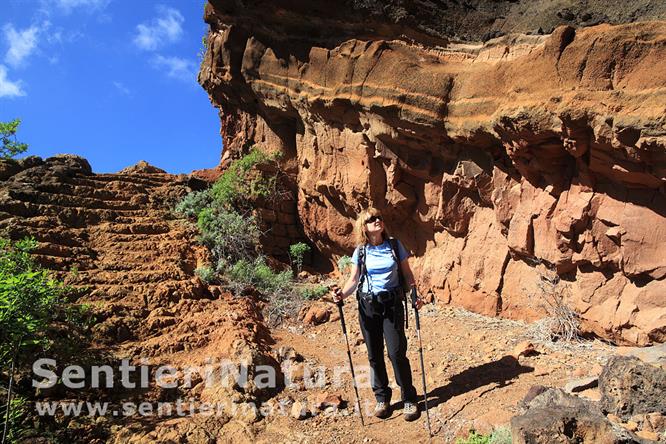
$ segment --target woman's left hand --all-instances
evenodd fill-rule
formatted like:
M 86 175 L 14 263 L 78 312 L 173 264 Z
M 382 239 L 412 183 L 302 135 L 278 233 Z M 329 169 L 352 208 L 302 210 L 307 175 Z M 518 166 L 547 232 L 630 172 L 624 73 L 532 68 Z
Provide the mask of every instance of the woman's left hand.
M 417 297 L 416 302 L 416 309 L 418 310 L 422 309 L 420 308 L 426 303 L 419 297 Z

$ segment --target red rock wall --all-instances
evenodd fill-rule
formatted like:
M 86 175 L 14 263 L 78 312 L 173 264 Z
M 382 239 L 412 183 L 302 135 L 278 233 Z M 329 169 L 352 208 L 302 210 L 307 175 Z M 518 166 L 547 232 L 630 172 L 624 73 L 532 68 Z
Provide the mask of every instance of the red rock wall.
M 438 301 L 459 305 L 481 313 L 532 320 L 544 315 L 544 290 L 561 294 L 582 315 L 586 330 L 621 343 L 644 344 L 666 338 L 666 126 L 666 69 L 666 21 L 584 28 L 558 27 L 551 36 L 513 35 L 478 44 L 436 42 L 404 37 L 388 40 L 384 27 L 369 31 L 361 39 L 349 38 L 355 24 L 336 24 L 338 33 L 318 44 L 288 9 L 273 11 L 271 17 L 283 26 L 269 26 L 215 2 L 206 7 L 209 47 L 198 78 L 221 113 L 225 156 L 230 157 L 249 141 L 285 153 L 285 167 L 298 185 L 298 215 L 305 234 L 324 256 L 333 259 L 353 249 L 352 224 L 358 209 L 371 204 L 385 211 L 389 228 L 414 252 L 420 290 L 432 292 Z M 556 274 L 560 281 L 551 286 L 542 276 Z M 325 29 L 324 17 L 311 19 Z

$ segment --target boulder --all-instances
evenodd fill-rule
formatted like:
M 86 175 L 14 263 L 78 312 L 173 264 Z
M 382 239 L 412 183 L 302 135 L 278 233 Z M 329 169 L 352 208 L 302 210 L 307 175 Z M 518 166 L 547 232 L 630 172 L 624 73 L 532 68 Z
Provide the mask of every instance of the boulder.
M 316 303 L 309 308 L 305 313 L 303 317 L 303 323 L 307 325 L 317 325 L 326 322 L 330 319 L 331 311 L 330 304 L 322 303 Z
M 525 403 L 526 409 L 523 414 L 511 418 L 511 432 L 514 444 L 563 443 L 587 443 L 591 444 L 602 443 L 618 443 L 636 442 L 629 431 L 625 431 L 614 425 L 605 417 L 594 403 L 566 393 L 562 390 L 550 388 L 544 391 Z
M 601 402 L 601 408 L 604 412 L 616 415 L 623 420 L 629 420 L 634 414 L 655 413 L 666 414 L 666 370 L 643 362 L 634 357 L 614 356 L 608 362 L 599 377 L 599 388 L 602 395 Z

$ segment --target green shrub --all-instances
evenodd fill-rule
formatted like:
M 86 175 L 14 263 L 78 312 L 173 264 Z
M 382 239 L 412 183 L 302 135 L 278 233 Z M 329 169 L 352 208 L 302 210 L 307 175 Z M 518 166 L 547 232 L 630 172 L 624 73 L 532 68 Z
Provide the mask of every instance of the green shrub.
M 312 300 L 316 300 L 327 294 L 329 290 L 328 286 L 322 285 L 316 285 L 318 286 L 307 287 L 300 290 L 301 296 L 303 299 Z
M 512 437 L 510 428 L 505 426 L 501 426 L 493 430 L 491 434 L 489 444 L 512 444 Z
M 494 429 L 490 435 L 478 434 L 475 430 L 471 429 L 466 439 L 459 438 L 456 440 L 456 444 L 512 444 L 512 438 L 510 428 L 503 426 Z
M 68 324 L 80 327 L 87 331 L 91 329 L 97 321 L 97 319 L 91 305 L 83 303 L 85 304 L 72 304 L 66 305 L 63 309 L 65 320 Z
M 195 274 L 199 277 L 201 281 L 207 284 L 210 284 L 216 281 L 216 273 L 212 268 L 208 266 L 200 267 L 195 269 Z
M 65 285 L 51 278 L 46 270 L 41 270 L 34 264 L 29 252 L 38 246 L 34 239 L 28 238 L 13 243 L 5 239 L 0 239 L 0 363 L 3 367 L 9 365 L 13 355 L 26 346 L 45 345 L 44 335 L 49 323 L 56 317 L 58 305 L 64 304 Z
M 268 197 L 275 189 L 276 181 L 276 177 L 266 178 L 259 171 L 255 170 L 254 174 L 250 174 L 256 165 L 273 161 L 275 157 L 267 155 L 254 145 L 248 154 L 232 163 L 230 167 L 223 173 L 213 186 L 211 192 L 216 204 L 226 209 L 237 208 L 243 208 L 247 209 L 250 201 L 260 197 Z
M 216 261 L 221 261 L 225 264 L 235 262 L 241 259 L 251 259 L 256 256 L 259 245 L 260 231 L 253 216 L 244 216 L 234 211 L 208 207 L 199 212 L 197 225 L 200 231 L 200 240 L 212 253 Z M 225 267 L 217 266 L 218 270 Z
M 14 242 L 6 239 L 0 239 L 0 368 L 7 371 L 8 377 L 13 378 L 14 374 L 9 370 L 14 362 L 17 371 L 25 370 L 24 365 L 35 352 L 37 347 L 46 350 L 55 348 L 47 336 L 51 324 L 56 321 L 89 326 L 94 320 L 88 306 L 82 305 L 67 304 L 66 297 L 70 289 L 62 283 L 51 278 L 47 270 L 40 269 L 30 256 L 30 252 L 36 248 L 37 243 L 32 237 Z M 8 442 L 20 442 L 24 433 L 30 428 L 28 419 L 29 415 L 25 399 L 16 393 L 19 386 L 14 385 L 9 411 L 4 400 L 9 389 L 4 389 L 2 395 L 3 401 L 0 405 L 0 421 L 3 423 L 8 413 Z
M 275 272 L 266 264 L 264 257 L 260 256 L 251 262 L 245 259 L 241 259 L 227 270 L 227 274 L 234 286 L 241 287 L 252 285 L 260 291 L 271 296 L 278 292 L 284 291 L 290 287 L 292 283 L 293 276 L 291 271 Z
M 290 245 L 289 252 L 292 264 L 296 266 L 297 273 L 301 273 L 304 257 L 304 255 L 311 251 L 310 246 L 302 242 Z
M 196 191 L 188 194 L 175 206 L 175 213 L 183 217 L 190 218 L 197 217 L 203 209 L 210 206 L 212 202 L 212 197 L 209 190 L 204 190 L 202 191 Z
M 201 42 L 202 46 L 197 55 L 201 63 L 204 59 L 208 48 L 208 43 L 207 34 L 203 36 L 202 37 Z
M 456 444 L 489 444 L 491 437 L 490 435 L 477 434 L 475 430 L 471 429 L 466 439 L 459 438 L 456 440 Z
M 17 118 L 9 122 L 0 122 L 0 140 L 1 144 L 0 149 L 0 158 L 10 158 L 24 152 L 28 149 L 28 145 L 24 143 L 21 143 L 16 140 L 16 133 L 21 122 L 21 120 Z
M 6 406 L 6 394 L 2 392 L 2 401 L 0 407 L 0 437 L 2 433 L 1 429 L 4 425 L 5 419 L 8 419 L 8 424 L 6 440 L 7 443 L 14 443 L 25 442 L 26 435 L 32 430 L 28 420 L 29 414 L 29 408 L 27 404 L 26 398 L 14 394 L 10 402 L 9 414 L 7 417 Z

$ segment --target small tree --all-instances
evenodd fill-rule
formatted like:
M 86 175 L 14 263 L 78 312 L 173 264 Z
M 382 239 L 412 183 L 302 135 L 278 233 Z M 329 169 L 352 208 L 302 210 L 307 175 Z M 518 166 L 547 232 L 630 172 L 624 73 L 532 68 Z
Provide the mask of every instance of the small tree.
M 28 149 L 28 145 L 24 143 L 21 143 L 16 140 L 16 133 L 21 122 L 21 120 L 17 118 L 10 122 L 0 122 L 0 138 L 2 145 L 0 148 L 0 157 L 5 158 L 10 158 L 24 152 Z
M 301 273 L 304 257 L 304 255 L 311 251 L 311 249 L 306 243 L 300 242 L 295 244 L 291 245 L 289 250 L 291 261 L 292 259 L 292 264 L 296 266 L 297 273 Z

